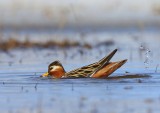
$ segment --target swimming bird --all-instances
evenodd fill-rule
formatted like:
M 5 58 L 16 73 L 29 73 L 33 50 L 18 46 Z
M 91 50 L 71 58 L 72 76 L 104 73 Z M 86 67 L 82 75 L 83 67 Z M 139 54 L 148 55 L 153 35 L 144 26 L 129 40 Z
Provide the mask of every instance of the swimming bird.
M 66 72 L 64 68 L 61 63 L 62 62 L 56 61 L 55 61 L 50 64 L 49 64 L 48 68 L 48 72 L 47 72 L 40 76 L 42 77 L 46 77 L 61 78 L 90 78 L 88 77 L 93 78 L 105 78 L 109 76 L 111 74 L 116 70 L 121 67 L 125 62 L 126 64 L 127 59 L 115 62 L 110 62 L 111 59 L 117 51 L 117 49 L 115 49 L 115 50 L 111 52 L 108 56 L 106 56 L 97 62 L 91 64 L 86 66 L 84 66 L 80 68 L 75 69 L 69 72 Z

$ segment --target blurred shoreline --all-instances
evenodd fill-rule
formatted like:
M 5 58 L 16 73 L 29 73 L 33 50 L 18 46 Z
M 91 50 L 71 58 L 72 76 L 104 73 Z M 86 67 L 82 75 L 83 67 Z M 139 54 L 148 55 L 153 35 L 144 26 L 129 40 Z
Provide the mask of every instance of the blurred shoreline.
M 28 0 L 6 0 L 4 1 L 0 1 L 0 10 L 1 14 L 0 23 L 0 29 L 12 28 L 13 29 L 31 29 L 29 28 L 38 29 L 51 29 L 49 28 L 58 29 L 69 29 L 67 28 L 76 29 L 82 29 L 86 28 L 90 29 L 109 28 L 127 28 L 134 27 L 142 29 L 148 27 L 160 27 L 160 1 L 154 0 L 140 0 L 142 1 L 137 0 L 131 1 L 125 0 L 121 1 L 117 0 L 106 0 L 108 1 L 102 0 L 97 1 L 95 0 L 87 0 L 89 1 L 81 0 L 74 0 L 68 1 L 62 0 L 58 1 L 54 0 L 34 0 L 36 1 Z

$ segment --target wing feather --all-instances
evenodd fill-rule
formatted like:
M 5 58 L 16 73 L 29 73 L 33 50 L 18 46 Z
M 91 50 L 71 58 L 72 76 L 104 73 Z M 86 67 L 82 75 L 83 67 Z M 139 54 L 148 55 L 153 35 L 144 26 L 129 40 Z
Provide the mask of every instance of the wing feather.
M 117 51 L 117 49 L 115 49 L 115 50 L 111 52 L 111 53 L 100 60 L 98 62 L 85 66 L 82 67 L 71 71 L 66 73 L 64 76 L 65 78 L 68 77 L 66 78 L 71 77 L 90 77 L 95 73 L 101 69 L 106 65 L 108 64 L 110 60 L 114 55 Z

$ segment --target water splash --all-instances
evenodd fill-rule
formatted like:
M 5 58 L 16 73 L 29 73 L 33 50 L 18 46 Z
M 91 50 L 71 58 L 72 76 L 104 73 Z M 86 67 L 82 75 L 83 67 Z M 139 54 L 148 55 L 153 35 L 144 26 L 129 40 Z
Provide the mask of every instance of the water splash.
M 144 50 L 145 48 L 143 44 L 141 43 L 140 47 L 139 48 L 140 50 Z
M 151 52 L 147 47 L 145 55 L 145 61 L 144 62 L 145 68 L 149 68 L 150 65 L 152 61 L 151 60 Z

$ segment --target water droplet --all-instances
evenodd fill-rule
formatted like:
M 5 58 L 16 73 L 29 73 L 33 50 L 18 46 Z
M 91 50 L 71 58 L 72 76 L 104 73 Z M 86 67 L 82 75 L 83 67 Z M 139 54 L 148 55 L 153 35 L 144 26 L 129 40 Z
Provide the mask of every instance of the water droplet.
M 144 62 L 145 68 L 149 68 L 149 66 L 151 62 L 151 52 L 147 47 L 145 55 L 145 61 Z
M 141 44 L 142 45 L 138 48 L 141 50 L 145 49 L 143 48 L 145 47 Z

